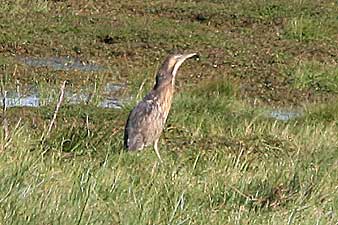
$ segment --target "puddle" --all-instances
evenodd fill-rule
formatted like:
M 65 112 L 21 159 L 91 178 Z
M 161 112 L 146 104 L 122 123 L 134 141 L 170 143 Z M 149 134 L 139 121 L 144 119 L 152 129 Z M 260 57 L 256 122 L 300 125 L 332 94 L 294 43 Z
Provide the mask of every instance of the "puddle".
M 48 57 L 42 58 L 28 56 L 24 57 L 17 57 L 17 59 L 28 66 L 37 67 L 47 67 L 56 70 L 76 70 L 84 72 L 94 72 L 107 70 L 106 67 L 93 63 L 88 63 L 77 58 L 65 57 Z M 38 87 L 18 87 L 15 89 L 7 89 L 6 102 L 7 107 L 41 107 L 55 101 L 55 95 L 57 99 L 58 97 L 59 90 L 49 90 L 49 94 L 39 92 Z M 125 86 L 121 84 L 107 83 L 103 88 L 99 98 L 95 97 L 95 102 L 97 102 L 97 106 L 103 108 L 119 108 L 123 107 L 122 100 L 117 98 L 117 92 Z M 65 91 L 64 100 L 64 104 L 80 104 L 82 103 L 87 104 L 92 101 L 94 88 L 77 91 L 71 90 L 70 91 L 68 86 Z M 54 97 L 53 99 L 50 93 L 55 93 Z M 3 98 L 3 97 L 0 93 L 0 97 Z M 1 105 L 3 104 L 1 100 Z
M 302 116 L 302 113 L 300 111 L 292 110 L 272 110 L 267 113 L 267 117 L 276 119 L 277 120 L 284 121 L 288 121 L 292 119 L 297 118 Z
M 26 96 L 20 96 L 19 94 L 10 92 L 7 94 L 6 103 L 7 107 L 23 106 L 28 107 L 38 107 L 40 104 L 40 100 L 38 95 L 36 94 L 34 94 Z M 2 106 L 2 103 L 1 104 Z
M 28 57 L 18 57 L 18 60 L 22 62 L 27 65 L 34 67 L 47 67 L 51 68 L 55 70 L 76 70 L 86 72 L 94 72 L 107 70 L 107 68 L 97 64 L 91 63 L 86 62 L 76 58 L 66 57 L 50 57 L 42 58 L 32 57 L 26 56 Z
M 115 99 L 107 99 L 109 98 L 105 99 L 99 104 L 99 107 L 104 108 L 113 108 L 118 109 L 122 108 L 123 105 L 122 104 L 119 100 Z
M 38 88 L 30 86 L 32 87 L 22 87 L 8 90 L 6 96 L 6 104 L 8 108 L 13 107 L 39 107 L 47 105 L 49 103 L 53 102 L 51 96 L 41 97 L 45 95 L 39 92 Z M 103 108 L 107 108 L 120 109 L 123 105 L 123 100 L 116 97 L 117 93 L 124 86 L 120 84 L 107 83 L 103 89 L 102 95 L 97 102 L 97 106 Z M 64 104 L 88 104 L 92 99 L 92 92 L 89 90 L 84 91 L 82 90 L 78 92 L 73 91 L 66 88 L 64 96 Z M 55 89 L 50 91 L 50 93 L 57 93 L 57 99 L 59 91 Z M 3 102 L 1 101 L 0 105 L 2 106 Z M 0 97 L 3 98 L 1 93 Z

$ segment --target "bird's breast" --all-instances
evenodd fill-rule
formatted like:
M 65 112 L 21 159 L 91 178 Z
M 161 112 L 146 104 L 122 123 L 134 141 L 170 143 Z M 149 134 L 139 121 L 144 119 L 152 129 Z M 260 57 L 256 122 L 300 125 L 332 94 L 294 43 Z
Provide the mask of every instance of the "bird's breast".
M 166 90 L 162 92 L 163 93 L 159 96 L 159 100 L 158 102 L 161 109 L 161 111 L 165 113 L 165 117 L 167 117 L 168 114 L 171 107 L 172 100 L 173 94 L 173 88 L 167 88 Z

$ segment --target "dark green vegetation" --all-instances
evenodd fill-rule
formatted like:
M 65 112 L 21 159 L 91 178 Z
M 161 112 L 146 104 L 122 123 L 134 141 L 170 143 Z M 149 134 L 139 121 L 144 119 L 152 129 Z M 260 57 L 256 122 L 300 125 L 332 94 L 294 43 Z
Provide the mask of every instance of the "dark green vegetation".
M 45 99 L 52 97 L 53 101 L 38 108 L 17 107 L 8 109 L 6 115 L 9 126 L 9 137 L 1 130 L 0 177 L 0 224 L 335 224 L 338 220 L 338 102 L 338 10 L 337 1 L 284 0 L 196 1 L 41 1 L 2 1 L 0 9 L 0 71 L 4 90 L 19 85 L 37 85 Z M 123 128 L 128 112 L 135 103 L 152 85 L 155 70 L 162 59 L 172 50 L 201 53 L 200 61 L 189 60 L 183 65 L 177 77 L 177 91 L 167 127 L 160 141 L 161 154 L 165 162 L 159 166 L 155 153 L 150 150 L 134 154 L 122 151 Z M 31 56 L 46 57 L 67 55 L 106 66 L 108 70 L 99 72 L 55 71 L 49 68 L 33 68 L 18 62 L 17 56 Z M 51 134 L 41 141 L 53 114 L 60 84 L 65 79 L 69 80 L 68 89 L 78 90 L 94 85 L 93 98 L 88 104 L 72 105 L 63 104 Z M 127 84 L 119 95 L 124 98 L 132 96 L 133 100 L 122 109 L 101 109 L 96 106 L 106 82 Z M 266 117 L 266 110 L 272 107 L 297 107 L 303 112 L 303 116 L 287 121 L 278 121 Z

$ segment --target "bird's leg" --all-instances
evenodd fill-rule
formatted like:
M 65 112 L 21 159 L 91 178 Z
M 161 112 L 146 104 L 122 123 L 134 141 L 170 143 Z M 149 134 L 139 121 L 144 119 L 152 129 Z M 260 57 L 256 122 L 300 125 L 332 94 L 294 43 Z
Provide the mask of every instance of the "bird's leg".
M 156 155 L 157 153 L 157 157 L 158 157 L 160 162 L 162 163 L 163 162 L 159 153 L 158 144 L 159 139 L 156 139 L 154 143 L 154 148 Z

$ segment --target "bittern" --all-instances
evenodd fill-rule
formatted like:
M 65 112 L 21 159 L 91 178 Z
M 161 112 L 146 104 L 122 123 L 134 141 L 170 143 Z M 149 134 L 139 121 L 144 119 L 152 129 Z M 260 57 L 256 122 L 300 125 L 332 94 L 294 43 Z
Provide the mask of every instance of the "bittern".
M 163 63 L 156 75 L 156 81 L 153 88 L 133 109 L 130 113 L 125 127 L 124 140 L 124 145 L 126 149 L 132 151 L 141 150 L 148 146 L 153 145 L 158 158 L 162 161 L 158 148 L 158 141 L 163 130 L 171 107 L 174 90 L 174 86 L 175 78 L 179 68 L 185 60 L 196 55 L 196 53 L 189 54 L 173 54 L 168 56 Z

